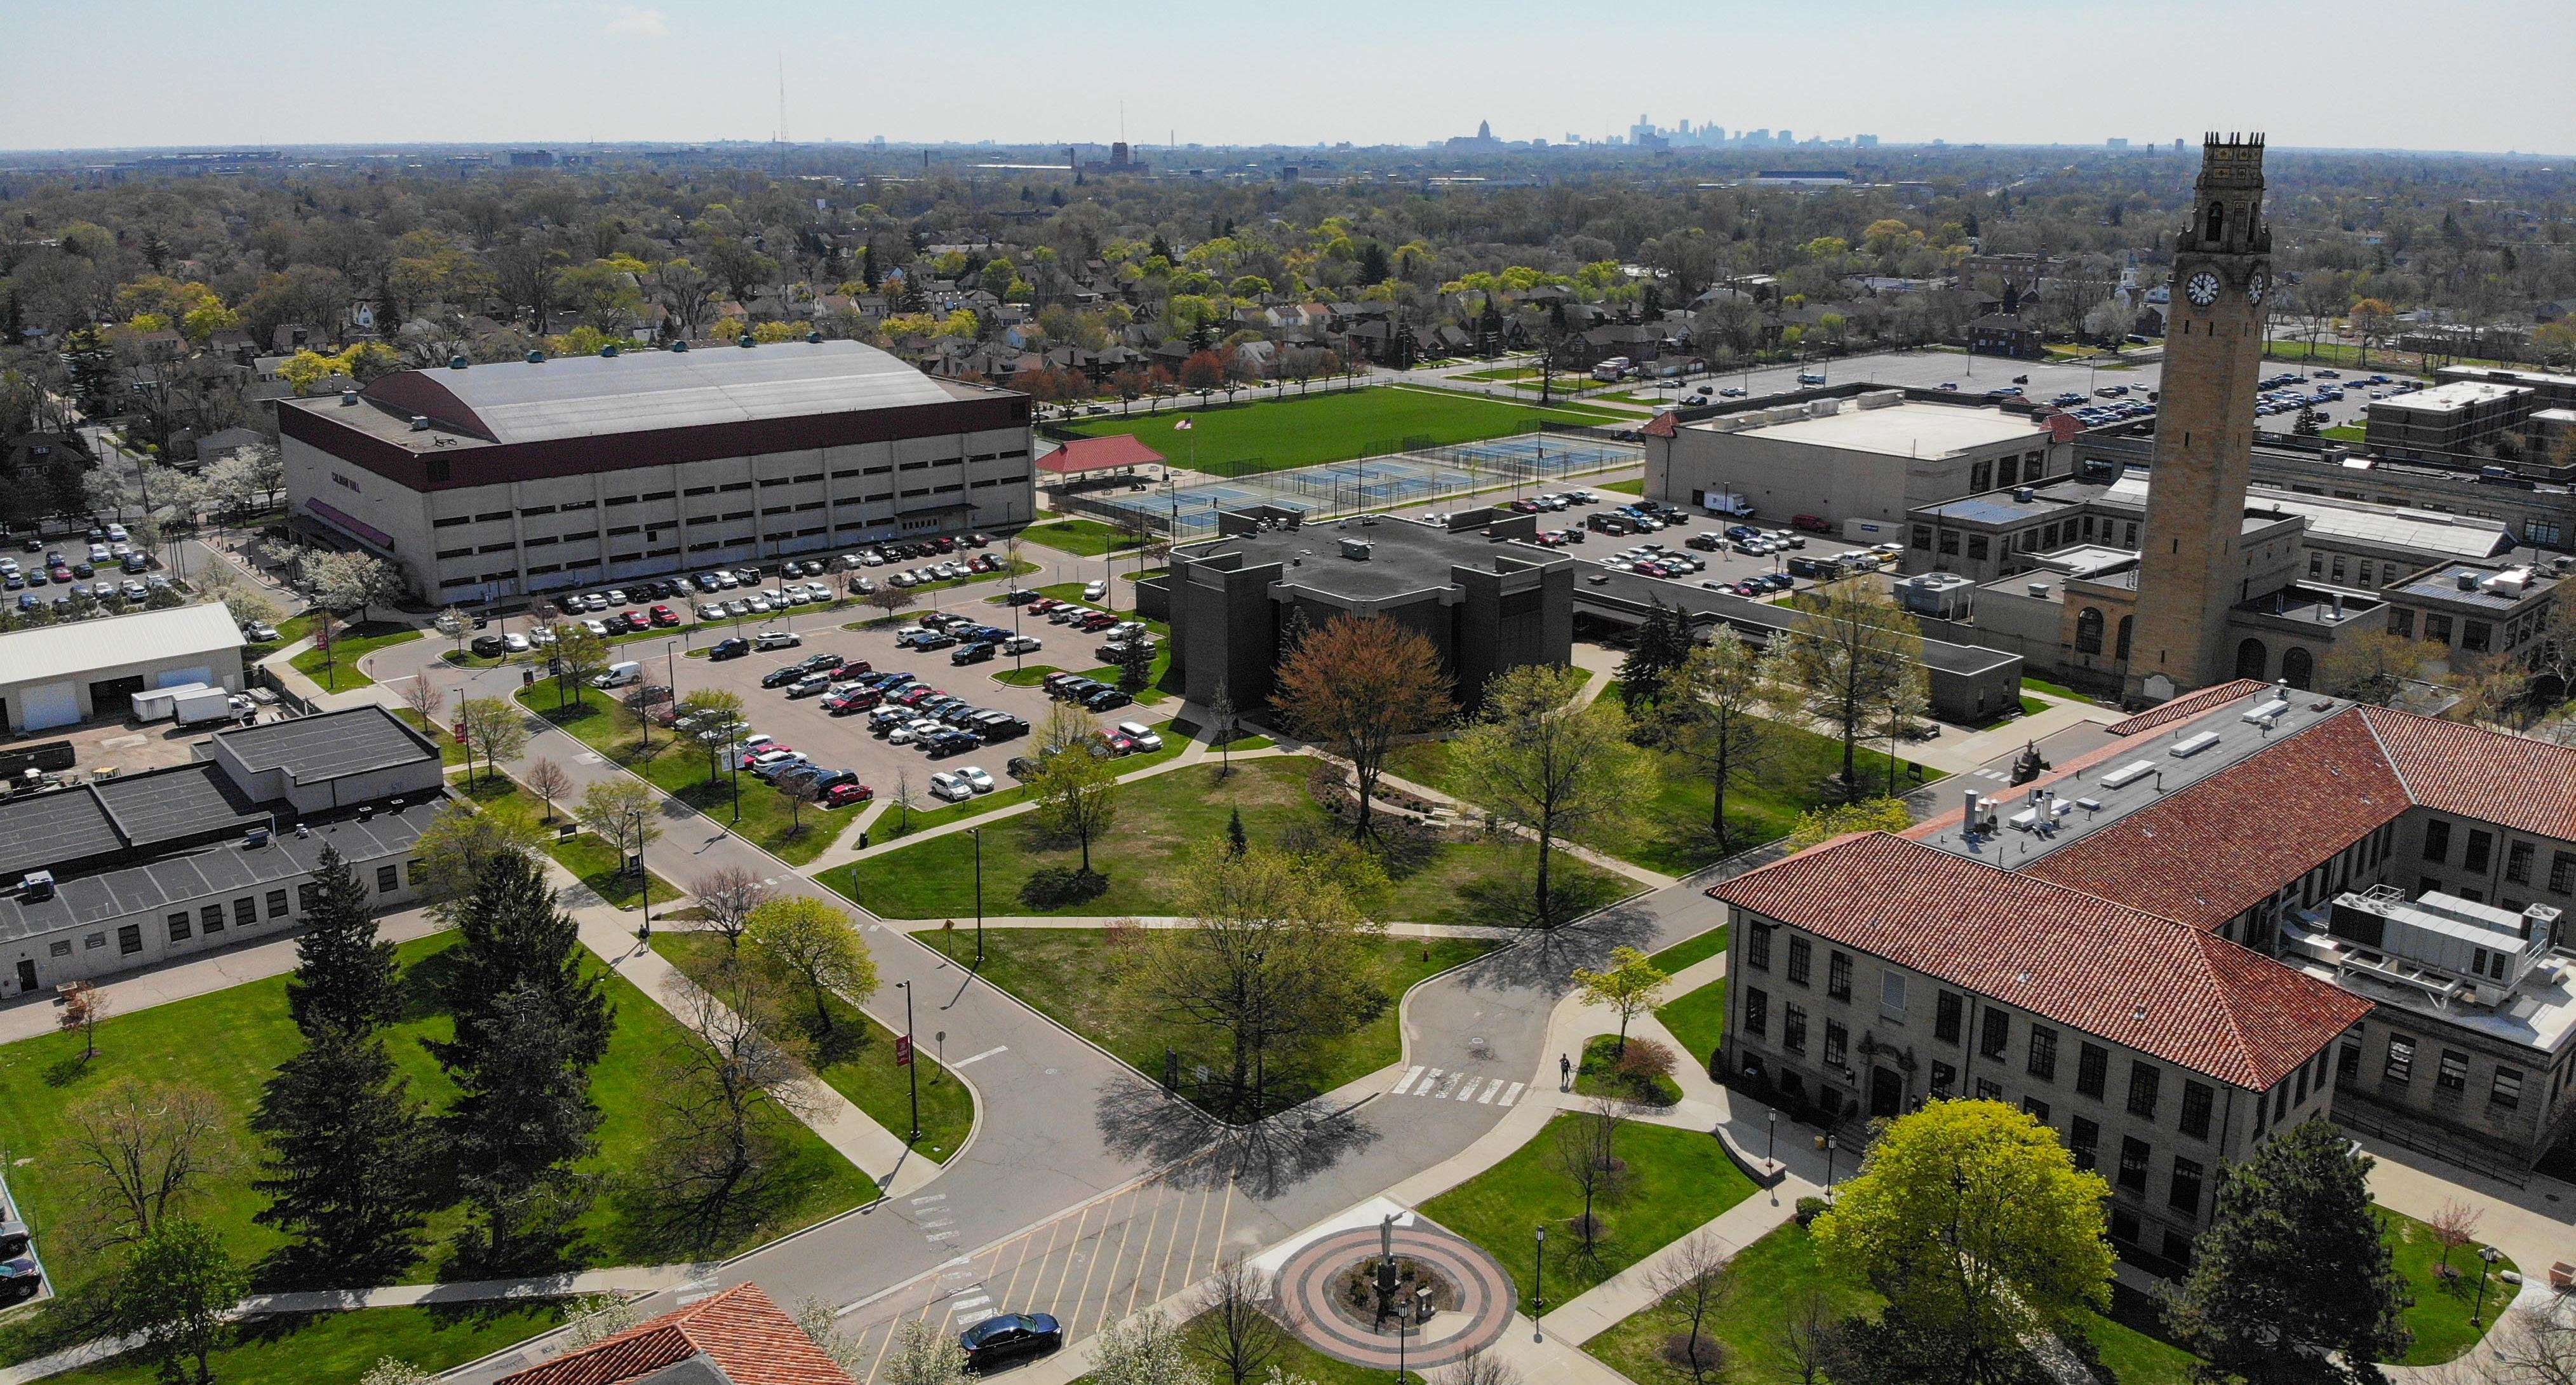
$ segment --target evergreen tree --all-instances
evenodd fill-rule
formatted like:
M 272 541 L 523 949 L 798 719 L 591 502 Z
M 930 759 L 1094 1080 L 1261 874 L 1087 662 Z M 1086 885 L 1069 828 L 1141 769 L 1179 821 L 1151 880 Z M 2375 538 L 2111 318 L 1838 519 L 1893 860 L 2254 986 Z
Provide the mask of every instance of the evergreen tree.
M 92 419 L 104 419 L 118 412 L 113 389 L 116 367 L 114 352 L 94 325 L 84 324 L 68 331 L 63 338 L 62 354 L 82 413 Z
M 861 261 L 861 282 L 868 291 L 873 292 L 879 287 L 879 271 L 875 249 L 872 239 L 864 245 Z
M 250 1125 L 268 1140 L 267 1175 L 252 1184 L 273 1201 L 254 1218 L 299 1239 L 287 1257 L 310 1277 L 337 1283 L 382 1283 L 415 1259 L 421 1215 L 418 1185 L 425 1131 L 409 1089 L 380 1040 L 353 1030 L 318 1033 L 306 1050 L 282 1064 L 268 1082 Z
M 1620 669 L 1622 703 L 1632 712 L 1661 700 L 1667 678 L 1687 660 L 1695 642 L 1685 612 L 1655 601 L 1645 621 L 1637 629 L 1630 652 Z
M 484 1008 L 474 1066 L 451 1069 L 462 1094 L 444 1119 L 445 1145 L 459 1184 L 480 1222 L 465 1250 L 477 1268 L 488 1271 L 538 1268 L 562 1257 L 573 1239 L 572 1225 L 588 1203 L 588 1183 L 572 1166 L 593 1152 L 600 1113 L 588 1097 L 591 1041 L 538 984 L 524 982 L 491 998 Z
M 599 979 L 585 973 L 575 920 L 562 911 L 532 858 L 523 852 L 490 855 L 478 868 L 474 885 L 458 912 L 461 943 L 450 952 L 454 963 L 445 983 L 445 998 L 456 1022 L 453 1042 L 427 1041 L 433 1056 L 453 1071 L 468 1072 L 483 1065 L 486 1048 L 499 1041 L 493 1029 L 502 998 L 523 987 L 532 989 L 573 1038 L 567 1062 L 586 1070 L 604 1055 L 613 1019 Z
M 1374 285 L 1383 282 L 1391 276 L 1390 260 L 1384 245 L 1372 240 L 1363 243 L 1360 248 L 1360 260 L 1356 282 L 1363 286 Z
M 362 1035 L 399 1015 L 399 971 L 392 942 L 379 940 L 377 922 L 368 905 L 366 886 L 333 846 L 325 845 L 313 874 L 317 901 L 308 914 L 309 929 L 298 941 L 298 966 L 286 985 L 290 1015 L 307 1038 L 315 1041 L 332 1034 Z
M 1248 836 L 1242 820 L 1239 807 L 1232 810 L 1227 830 L 1227 854 L 1238 859 L 1248 851 Z
M 2294 424 L 2293 431 L 2295 436 L 2310 437 L 2320 436 L 2322 431 L 2322 422 L 2317 410 L 2311 405 L 2303 405 Z
M 2338 1126 L 2318 1115 L 2261 1143 L 2219 1188 L 2214 1221 L 2197 1239 L 2190 1277 L 2164 1303 L 2167 1323 L 2219 1380 L 2242 1380 L 2254 1385 L 2335 1385 L 2383 1378 L 2373 1363 L 2401 1359 L 2413 1339 L 2401 1316 L 2412 1302 L 2372 1207 L 2367 1177 L 2375 1161 L 2352 1150 Z
M 1167 239 L 1158 231 L 1152 236 L 1149 246 L 1148 257 L 1159 257 L 1167 261 L 1176 261 L 1177 257 Z

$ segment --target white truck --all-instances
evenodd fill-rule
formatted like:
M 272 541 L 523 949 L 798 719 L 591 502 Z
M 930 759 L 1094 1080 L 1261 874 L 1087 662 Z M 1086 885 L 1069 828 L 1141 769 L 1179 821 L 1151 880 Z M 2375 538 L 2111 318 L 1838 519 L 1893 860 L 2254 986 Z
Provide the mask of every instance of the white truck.
M 1597 380 L 1607 382 L 1614 382 L 1625 378 L 1632 365 L 1631 358 L 1622 356 L 1608 358 L 1597 363 L 1592 370 L 1593 377 Z
M 174 719 L 180 727 L 214 721 L 236 719 L 253 709 L 250 701 L 217 686 L 192 690 L 174 699 Z

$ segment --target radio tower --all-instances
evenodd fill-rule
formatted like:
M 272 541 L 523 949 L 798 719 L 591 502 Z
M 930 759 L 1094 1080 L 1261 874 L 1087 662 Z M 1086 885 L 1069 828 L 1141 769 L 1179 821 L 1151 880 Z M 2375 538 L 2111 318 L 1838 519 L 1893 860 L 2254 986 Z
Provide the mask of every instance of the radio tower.
M 788 140 L 785 101 L 785 92 L 782 51 L 778 56 L 778 114 L 773 141 L 779 162 L 779 168 L 782 176 L 786 170 Z

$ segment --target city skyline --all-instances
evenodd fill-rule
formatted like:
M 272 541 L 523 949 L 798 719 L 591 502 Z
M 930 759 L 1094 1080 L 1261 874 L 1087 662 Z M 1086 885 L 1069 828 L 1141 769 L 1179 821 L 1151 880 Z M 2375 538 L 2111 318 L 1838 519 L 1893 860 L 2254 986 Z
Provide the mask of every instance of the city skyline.
M 74 10 L 0 6 L 0 37 L 45 60 L 24 73 L 0 146 L 17 150 L 454 143 L 707 143 L 787 137 L 792 141 L 1039 145 L 1067 140 L 1217 147 L 1434 146 L 1494 118 L 1502 142 L 1624 137 L 1642 107 L 1656 125 L 1697 123 L 1909 143 L 2090 146 L 2194 137 L 2209 122 L 2270 132 L 2276 147 L 2546 153 L 2576 125 L 2576 91 L 2537 84 L 2471 80 L 2506 34 L 2515 47 L 2544 52 L 2576 42 L 2576 11 L 2541 0 L 2470 0 L 2433 27 L 2396 3 L 2274 5 L 2252 14 L 2208 0 L 2175 0 L 2146 22 L 2070 30 L 2067 10 L 2012 0 L 1971 6 L 1931 24 L 1890 0 L 1850 0 L 1823 15 L 1722 6 L 1688 16 L 1587 16 L 1593 63 L 1568 65 L 1563 47 L 1535 42 L 1563 13 L 1523 3 L 1321 8 L 1318 25 L 1350 36 L 1342 60 L 1282 59 L 1337 87 L 1339 60 L 1374 68 L 1388 55 L 1460 56 L 1460 33 L 1505 32 L 1511 42 L 1473 46 L 1472 88 L 1391 79 L 1366 101 L 1247 100 L 1240 67 L 1260 64 L 1264 31 L 1157 5 L 1116 26 L 1059 11 L 1009 10 L 972 43 L 932 15 L 858 15 L 811 0 L 776 0 L 750 11 L 685 0 L 646 4 L 567 0 L 522 7 L 467 0 L 439 12 L 279 30 L 235 25 L 226 14 L 143 0 Z M 2304 72 L 2350 74 L 2385 65 L 2400 26 L 2411 68 L 2433 78 L 2408 102 L 2330 102 L 2263 56 L 2294 50 Z M 1103 79 L 1050 86 L 1044 103 L 957 100 L 975 65 L 1008 61 L 1014 48 Z M 202 79 L 138 83 L 119 37 L 145 31 L 191 54 Z M 1629 53 L 1675 53 L 1707 79 L 1662 86 L 1641 102 Z M 356 77 L 404 66 L 426 74 L 420 98 L 332 101 L 327 92 L 382 90 Z M 2116 102 L 2065 102 L 2064 65 L 2100 64 L 2120 90 Z M 265 98 L 302 82 L 315 83 L 320 101 Z M 1880 35 L 1852 49 L 1827 45 L 1820 35 Z

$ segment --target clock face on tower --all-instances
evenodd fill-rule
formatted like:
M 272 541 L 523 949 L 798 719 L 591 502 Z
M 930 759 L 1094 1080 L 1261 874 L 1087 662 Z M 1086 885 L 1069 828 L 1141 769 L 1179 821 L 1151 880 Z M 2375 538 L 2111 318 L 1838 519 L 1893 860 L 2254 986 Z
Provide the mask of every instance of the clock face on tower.
M 2268 278 L 2265 272 L 2259 269 L 2250 276 L 2246 291 L 2249 303 L 2256 305 L 2261 305 L 2268 287 Z
M 2203 271 L 2192 276 L 2187 282 L 2186 291 L 2189 300 L 2197 306 L 2205 308 L 2214 303 L 2219 294 L 2221 285 L 2215 273 Z

